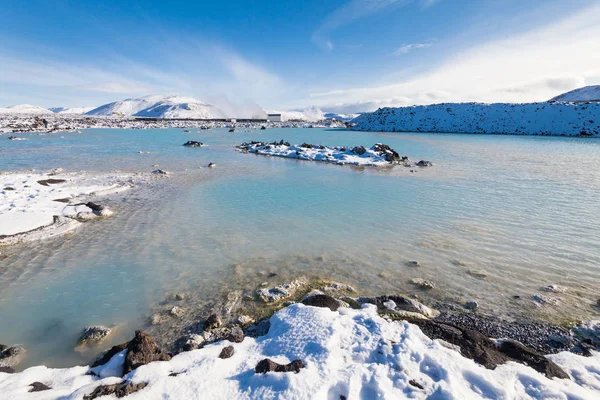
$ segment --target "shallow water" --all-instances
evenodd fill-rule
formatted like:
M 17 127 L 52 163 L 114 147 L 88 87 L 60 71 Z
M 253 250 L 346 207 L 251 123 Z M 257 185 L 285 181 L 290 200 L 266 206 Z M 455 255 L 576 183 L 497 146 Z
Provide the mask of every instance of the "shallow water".
M 116 324 L 119 328 L 110 343 L 125 341 L 172 292 L 185 292 L 190 297 L 185 307 L 210 307 L 214 300 L 235 289 L 254 289 L 264 281 L 280 283 L 301 275 L 335 279 L 355 285 L 362 294 L 405 293 L 418 295 L 427 303 L 477 300 L 483 312 L 510 318 L 534 317 L 554 321 L 598 318 L 600 310 L 595 304 L 600 295 L 600 217 L 595 209 L 600 200 L 600 143 L 597 139 L 506 136 L 376 133 L 315 129 L 279 129 L 230 132 L 226 130 L 117 130 L 93 129 L 80 134 L 24 135 L 28 141 L 9 141 L 0 137 L 0 171 L 62 167 L 69 171 L 151 171 L 154 164 L 174 173 L 172 177 L 129 192 L 123 200 L 108 200 L 109 207 L 118 212 L 112 218 L 87 224 L 80 232 L 52 242 L 2 250 L 0 257 L 0 344 L 23 344 L 30 352 L 23 366 L 41 363 L 57 367 L 87 362 L 95 355 L 73 352 L 73 344 L 84 326 L 91 324 Z M 413 160 L 428 159 L 436 166 L 413 173 L 403 167 L 376 169 L 348 167 L 238 153 L 233 145 L 256 139 L 343 145 L 386 143 Z M 536 306 L 531 298 L 538 293 L 561 300 L 559 305 Z M 413 278 L 431 279 L 437 287 L 429 291 L 418 290 L 409 282 Z M 210 146 L 202 149 L 181 147 L 186 140 L 200 140 Z M 541 289 L 550 283 L 565 287 L 566 293 L 546 293 Z M 408 260 L 418 260 L 422 266 L 417 268 L 406 265 Z M 210 161 L 218 164 L 216 169 L 204 168 Z M 267 280 L 272 271 L 279 275 Z

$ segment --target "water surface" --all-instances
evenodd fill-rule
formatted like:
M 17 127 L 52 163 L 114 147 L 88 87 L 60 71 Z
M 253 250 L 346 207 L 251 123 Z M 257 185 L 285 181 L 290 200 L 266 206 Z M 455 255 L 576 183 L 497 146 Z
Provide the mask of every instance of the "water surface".
M 319 129 L 279 129 L 230 132 L 223 129 L 207 131 L 88 129 L 81 134 L 23 135 L 28 141 L 10 141 L 0 138 L 0 171 L 60 168 L 70 171 L 151 171 L 155 165 L 174 173 L 172 177 L 132 191 L 123 199 L 108 199 L 108 206 L 117 212 L 112 218 L 87 224 L 75 234 L 44 244 L 39 243 L 3 250 L 0 256 L 0 344 L 23 344 L 30 352 L 24 366 L 42 362 L 55 367 L 87 362 L 94 354 L 80 354 L 71 349 L 82 328 L 90 324 L 114 324 L 120 327 L 111 342 L 124 342 L 172 292 L 186 292 L 198 308 L 236 289 L 252 290 L 263 282 L 280 283 L 301 275 L 335 279 L 353 284 L 362 294 L 404 293 L 417 295 L 427 303 L 478 301 L 483 312 L 510 318 L 536 317 L 552 321 L 598 318 L 600 311 L 595 305 L 600 285 L 600 218 L 596 210 L 600 200 L 600 143 L 597 139 L 474 135 L 374 133 Z M 413 173 L 403 167 L 377 169 L 348 167 L 238 153 L 233 148 L 245 140 L 282 140 L 330 145 L 368 145 L 384 142 L 413 160 L 432 160 L 436 166 Z M 560 305 L 538 307 L 531 299 L 536 293 L 559 299 Z M 423 292 L 409 282 L 413 277 L 432 280 L 437 288 Z M 551 283 L 567 288 L 565 294 L 546 293 L 541 289 Z M 200 140 L 210 146 L 202 149 L 181 147 L 186 140 Z M 418 260 L 422 267 L 407 266 L 409 260 Z M 216 169 L 204 168 L 210 161 L 218 164 Z M 279 275 L 266 279 L 271 271 Z

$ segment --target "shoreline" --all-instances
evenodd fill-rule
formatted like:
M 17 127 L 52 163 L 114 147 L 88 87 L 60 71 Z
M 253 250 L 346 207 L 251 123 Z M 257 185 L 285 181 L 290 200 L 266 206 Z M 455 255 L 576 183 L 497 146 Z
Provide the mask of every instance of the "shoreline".
M 521 377 L 543 383 L 556 394 L 565 393 L 582 396 L 600 393 L 600 379 L 588 370 L 600 362 L 600 320 L 570 331 L 549 325 L 521 323 L 508 323 L 469 311 L 458 313 L 434 310 L 411 298 L 399 295 L 359 297 L 351 286 L 332 281 L 309 282 L 299 279 L 279 286 L 255 289 L 257 303 L 270 310 L 269 317 L 254 321 L 251 316 L 241 314 L 243 307 L 228 308 L 227 300 L 221 310 L 198 321 L 194 333 L 185 334 L 169 348 L 155 343 L 152 335 L 139 330 L 132 341 L 113 347 L 90 366 L 56 369 L 36 366 L 14 374 L 0 373 L 0 388 L 10 389 L 15 396 L 26 393 L 34 381 L 46 385 L 48 395 L 90 396 L 100 387 L 110 391 L 109 385 L 140 385 L 147 395 L 167 393 L 172 382 L 185 392 L 201 387 L 218 398 L 245 393 L 250 397 L 260 397 L 273 379 L 280 376 L 286 383 L 274 392 L 283 395 L 289 390 L 304 392 L 297 385 L 306 385 L 306 375 L 317 373 L 320 378 L 313 389 L 317 393 L 337 386 L 340 395 L 347 396 L 353 394 L 353 389 L 336 381 L 345 381 L 339 371 L 353 371 L 358 368 L 369 376 L 377 368 L 379 377 L 394 383 L 381 389 L 380 394 L 389 395 L 410 391 L 431 395 L 443 387 L 451 393 L 456 387 L 451 381 L 461 381 L 467 391 L 470 374 L 489 376 L 488 384 L 500 390 L 508 375 L 516 377 L 515 390 Z M 138 356 L 143 362 L 132 369 L 127 356 L 139 350 L 138 341 L 146 343 L 154 355 Z M 299 373 L 303 380 L 289 380 L 280 375 L 287 371 Z M 271 363 L 263 375 L 259 361 L 266 357 Z M 463 393 L 482 394 L 471 385 L 471 390 Z M 491 336 L 490 332 L 502 332 L 504 336 Z M 209 381 L 215 386 L 211 391 L 206 385 Z M 236 317 L 227 321 L 226 313 Z M 244 378 L 245 383 L 237 381 L 236 376 Z
M 104 174 L 81 172 L 64 172 L 61 168 L 49 171 L 0 172 L 0 246 L 47 239 L 64 235 L 78 229 L 87 221 L 112 215 L 112 211 L 96 202 L 100 199 L 120 194 L 147 180 L 150 174 L 128 173 L 116 173 Z

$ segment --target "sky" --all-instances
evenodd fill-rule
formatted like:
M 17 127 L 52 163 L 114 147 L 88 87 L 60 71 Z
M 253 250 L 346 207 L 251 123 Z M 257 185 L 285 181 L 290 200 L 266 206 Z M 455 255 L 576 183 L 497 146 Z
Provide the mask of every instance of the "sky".
M 373 110 L 380 107 L 447 102 L 521 102 L 542 101 L 578 87 L 600 83 L 600 0 L 345 0 L 265 1 L 233 0 L 226 2 L 144 0 L 140 1 L 112 0 L 0 0 L 0 107 L 24 103 L 48 107 L 96 106 L 117 100 L 154 94 L 191 96 L 226 109 L 262 107 L 269 109 L 301 109 L 314 104 L 327 111 L 352 113 Z

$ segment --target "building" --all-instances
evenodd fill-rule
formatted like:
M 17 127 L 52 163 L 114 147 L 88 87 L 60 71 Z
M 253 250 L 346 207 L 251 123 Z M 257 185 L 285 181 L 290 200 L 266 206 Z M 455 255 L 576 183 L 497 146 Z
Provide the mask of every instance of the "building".
M 282 115 L 280 114 L 267 114 L 267 120 L 273 122 L 282 122 Z

